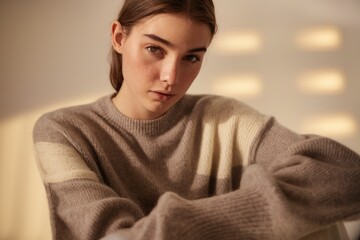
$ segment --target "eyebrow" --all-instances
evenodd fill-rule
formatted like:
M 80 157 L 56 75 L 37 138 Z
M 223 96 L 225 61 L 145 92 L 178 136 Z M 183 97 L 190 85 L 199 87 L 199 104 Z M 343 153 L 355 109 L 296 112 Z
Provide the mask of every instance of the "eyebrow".
M 144 36 L 161 43 L 165 45 L 170 47 L 174 47 L 174 44 L 165 39 L 162 38 L 154 34 L 144 34 Z M 188 52 L 192 53 L 195 52 L 206 52 L 207 50 L 207 48 L 205 47 L 201 47 L 197 48 L 194 48 L 189 50 Z

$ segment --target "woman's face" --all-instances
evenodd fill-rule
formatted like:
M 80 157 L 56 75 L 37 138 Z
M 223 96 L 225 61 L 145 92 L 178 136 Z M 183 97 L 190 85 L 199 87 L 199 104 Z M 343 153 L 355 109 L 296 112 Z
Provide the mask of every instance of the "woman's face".
M 175 14 L 159 14 L 144 19 L 138 23 L 133 27 L 128 35 L 123 30 L 121 26 L 118 22 L 113 23 L 112 29 L 113 37 L 113 46 L 116 51 L 122 54 L 123 66 L 122 65 L 124 80 L 122 86 L 114 100 L 117 107 L 121 112 L 129 117 L 136 119 L 153 119 L 159 117 L 169 110 L 169 108 L 182 98 L 200 71 L 205 52 L 211 40 L 211 33 L 209 28 L 206 24 L 196 23 L 191 21 L 183 15 Z

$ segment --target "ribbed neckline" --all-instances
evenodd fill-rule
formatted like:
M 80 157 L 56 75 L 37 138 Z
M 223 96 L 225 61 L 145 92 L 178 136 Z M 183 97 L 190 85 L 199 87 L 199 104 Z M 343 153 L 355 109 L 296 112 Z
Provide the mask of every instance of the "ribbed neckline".
M 149 120 L 139 120 L 133 119 L 121 113 L 112 102 L 112 97 L 116 94 L 112 94 L 101 98 L 96 102 L 97 111 L 111 124 L 118 128 L 125 128 L 128 132 L 145 134 L 146 135 L 152 136 L 163 133 L 173 126 L 177 122 L 184 116 L 186 111 L 186 107 L 191 100 L 190 96 L 186 95 L 181 99 L 173 106 L 163 115 L 157 119 Z

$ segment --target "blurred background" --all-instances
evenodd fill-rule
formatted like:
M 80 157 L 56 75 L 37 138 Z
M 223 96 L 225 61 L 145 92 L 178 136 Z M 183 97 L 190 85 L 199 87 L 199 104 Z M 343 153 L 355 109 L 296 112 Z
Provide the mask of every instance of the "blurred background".
M 232 96 L 245 102 L 264 113 L 275 116 L 282 124 L 300 133 L 315 133 L 331 137 L 360 153 L 360 110 L 359 106 L 360 74 L 360 0 L 319 0 L 305 1 L 283 0 L 262 1 L 258 0 L 214 0 L 220 29 L 209 50 L 201 73 L 190 89 L 190 93 L 211 93 Z M 51 238 L 46 198 L 37 170 L 32 148 L 32 128 L 37 118 L 45 112 L 62 107 L 90 102 L 113 92 L 108 79 L 109 64 L 107 59 L 110 47 L 110 23 L 115 19 L 122 4 L 122 0 L 64 0 L 58 1 L 36 0 L 0 0 L 0 27 L 1 31 L 0 46 L 0 240 L 46 240 Z M 351 240 L 359 240 L 360 222 L 346 222 Z

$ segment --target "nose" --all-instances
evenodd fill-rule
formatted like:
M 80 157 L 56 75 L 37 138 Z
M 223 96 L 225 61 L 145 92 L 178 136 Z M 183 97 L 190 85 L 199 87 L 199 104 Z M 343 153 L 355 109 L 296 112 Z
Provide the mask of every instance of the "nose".
M 177 84 L 179 80 L 180 65 L 178 61 L 174 59 L 173 60 L 169 60 L 163 63 L 163 64 L 160 77 L 161 81 L 166 82 L 167 82 L 167 84 L 171 86 Z

